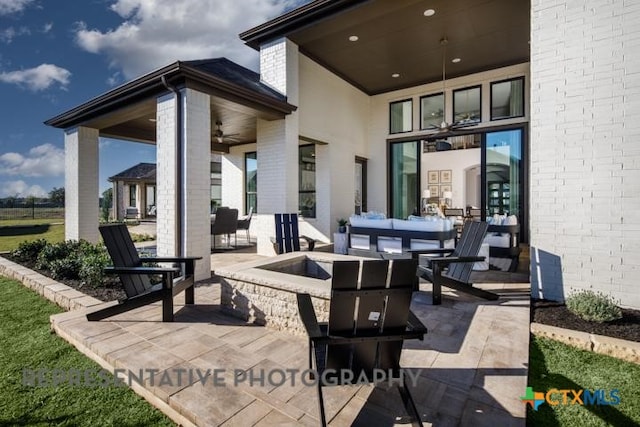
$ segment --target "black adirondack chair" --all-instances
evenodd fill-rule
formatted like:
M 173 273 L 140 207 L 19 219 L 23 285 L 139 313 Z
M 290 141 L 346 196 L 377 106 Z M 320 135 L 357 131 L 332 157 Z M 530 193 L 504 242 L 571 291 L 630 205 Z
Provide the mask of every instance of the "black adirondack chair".
M 417 276 L 433 283 L 432 302 L 434 306 L 442 303 L 441 287 L 444 286 L 489 300 L 497 300 L 499 295 L 473 287 L 470 278 L 474 262 L 483 261 L 484 257 L 477 256 L 488 228 L 487 222 L 467 221 L 465 224 L 455 249 L 437 249 L 417 251 L 412 251 L 414 258 L 421 254 L 435 254 L 444 256 L 428 258 L 428 265 L 420 265 L 417 270 Z
M 360 261 L 336 261 L 333 265 L 330 310 L 328 323 L 318 323 L 310 294 L 297 294 L 299 314 L 309 337 L 309 369 L 315 369 L 321 422 L 323 426 L 327 424 L 322 388 L 329 385 L 344 385 L 354 383 L 359 379 L 367 378 L 369 382 L 375 381 L 373 376 L 377 369 L 393 373 L 395 379 L 401 376 L 400 359 L 404 339 L 423 339 L 427 329 L 410 310 L 410 306 L 417 263 L 414 259 L 392 260 L 390 278 L 387 282 L 390 260 L 364 260 L 360 271 Z M 407 413 L 415 417 L 416 423 L 422 426 L 420 417 L 405 379 L 398 387 Z M 360 274 L 362 279 L 358 288 L 358 281 Z
M 274 213 L 275 223 L 275 239 L 272 239 L 274 250 L 277 254 L 287 253 L 301 250 L 300 245 L 300 240 L 302 239 L 306 240 L 309 251 L 313 251 L 315 244 L 315 239 L 305 236 L 300 236 L 298 229 L 298 215 L 294 213 Z
M 127 298 L 114 305 L 87 314 L 87 320 L 92 321 L 97 321 L 158 301 L 162 300 L 162 321 L 167 322 L 173 321 L 173 297 L 185 290 L 185 304 L 194 304 L 194 275 L 195 261 L 202 257 L 164 257 L 140 258 L 125 224 L 112 224 L 98 227 L 114 266 L 105 268 L 106 274 L 118 274 L 125 291 Z M 182 267 L 143 267 L 144 262 L 169 262 L 182 265 Z M 162 275 L 162 282 L 155 285 L 151 284 L 150 275 Z

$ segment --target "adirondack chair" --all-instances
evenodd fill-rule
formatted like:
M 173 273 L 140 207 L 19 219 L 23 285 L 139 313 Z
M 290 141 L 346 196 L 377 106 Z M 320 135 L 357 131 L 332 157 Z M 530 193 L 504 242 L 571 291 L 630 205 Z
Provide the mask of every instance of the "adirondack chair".
M 328 323 L 318 323 L 310 295 L 305 293 L 297 295 L 299 313 L 309 338 L 309 369 L 315 369 L 321 423 L 324 427 L 327 423 L 322 388 L 326 386 L 359 383 L 364 377 L 370 382 L 375 382 L 374 373 L 383 371 L 393 373 L 394 378 L 400 378 L 402 370 L 399 363 L 404 339 L 423 339 L 427 329 L 410 310 L 410 306 L 417 263 L 414 259 L 392 260 L 390 280 L 387 286 L 389 260 L 364 260 L 360 271 L 360 261 L 336 261 L 333 265 L 330 310 Z M 398 387 L 407 413 L 415 417 L 417 424 L 422 425 L 421 420 L 404 376 Z M 357 286 L 360 273 L 361 285 Z
M 274 213 L 275 225 L 275 229 L 276 237 L 271 239 L 273 244 L 274 250 L 277 254 L 287 253 L 301 250 L 300 245 L 300 239 L 306 240 L 309 251 L 313 251 L 315 246 L 315 239 L 305 236 L 299 236 L 298 225 L 298 215 L 294 213 L 290 214 L 286 213 Z
M 106 274 L 118 274 L 125 291 L 127 298 L 116 304 L 91 313 L 86 316 L 89 321 L 97 321 L 158 301 L 162 300 L 162 322 L 173 322 L 173 297 L 185 290 L 185 304 L 194 304 L 194 275 L 195 261 L 202 257 L 166 257 L 140 258 L 125 224 L 113 224 L 99 227 L 105 245 L 114 265 L 105 269 Z M 183 264 L 183 268 L 177 267 L 144 267 L 142 263 L 167 262 Z M 149 275 L 162 275 L 162 282 L 155 285 L 151 284 Z
M 416 273 L 419 277 L 429 281 L 433 284 L 432 301 L 433 305 L 441 305 L 441 287 L 444 286 L 489 300 L 497 300 L 499 295 L 473 287 L 470 278 L 474 262 L 483 261 L 485 257 L 477 256 L 488 228 L 487 222 L 467 221 L 465 224 L 455 249 L 436 249 L 417 251 L 412 251 L 414 258 L 421 254 L 449 255 L 428 258 L 428 265 L 419 265 Z

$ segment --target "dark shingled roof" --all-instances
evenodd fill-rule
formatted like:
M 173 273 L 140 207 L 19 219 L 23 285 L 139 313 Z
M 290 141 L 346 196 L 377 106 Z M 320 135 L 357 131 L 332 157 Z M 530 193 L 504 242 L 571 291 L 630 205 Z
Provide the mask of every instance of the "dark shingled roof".
M 182 61 L 183 64 L 246 88 L 277 99 L 285 102 L 287 97 L 266 85 L 260 81 L 260 74 L 253 71 L 233 62 L 225 57 L 207 59 Z
M 155 182 L 156 178 L 156 164 L 152 163 L 140 163 L 113 176 L 108 179 L 110 182 L 117 181 L 138 181 Z

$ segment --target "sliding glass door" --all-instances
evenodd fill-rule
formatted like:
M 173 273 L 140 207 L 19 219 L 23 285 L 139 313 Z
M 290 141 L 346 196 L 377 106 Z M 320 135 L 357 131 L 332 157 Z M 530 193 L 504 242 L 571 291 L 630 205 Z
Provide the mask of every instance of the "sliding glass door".
M 523 223 L 524 203 L 524 165 L 523 158 L 524 146 L 524 129 L 513 129 L 486 133 L 485 138 L 483 169 L 484 183 L 484 192 L 483 197 L 487 216 L 498 214 L 517 215 L 521 224 Z
M 402 218 L 406 219 L 409 215 L 419 212 L 419 197 L 418 199 L 420 181 L 419 150 L 419 141 L 411 141 L 409 142 L 395 142 L 390 144 L 390 168 L 389 172 L 390 194 L 390 205 L 389 216 L 393 218 Z

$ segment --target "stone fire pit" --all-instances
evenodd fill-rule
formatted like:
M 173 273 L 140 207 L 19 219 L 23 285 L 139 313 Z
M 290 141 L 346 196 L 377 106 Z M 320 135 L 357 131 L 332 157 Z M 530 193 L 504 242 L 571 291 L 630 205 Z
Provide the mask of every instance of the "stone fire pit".
M 246 321 L 297 334 L 307 335 L 299 318 L 296 297 L 296 293 L 310 293 L 319 322 L 328 320 L 331 283 L 332 263 L 337 260 L 357 260 L 361 257 L 319 252 L 294 252 L 260 260 L 238 264 L 216 270 L 215 274 L 220 277 L 221 289 L 221 304 L 223 311 Z

